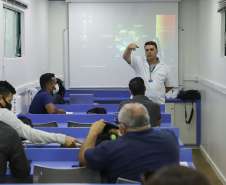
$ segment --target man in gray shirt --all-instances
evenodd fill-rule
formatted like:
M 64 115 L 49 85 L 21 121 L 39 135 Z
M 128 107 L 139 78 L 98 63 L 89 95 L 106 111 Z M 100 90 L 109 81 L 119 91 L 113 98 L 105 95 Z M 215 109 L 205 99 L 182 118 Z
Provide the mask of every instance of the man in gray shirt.
M 119 108 L 119 112 L 123 105 L 130 103 L 140 103 L 144 105 L 148 111 L 150 117 L 150 121 L 151 127 L 153 127 L 160 126 L 161 122 L 161 109 L 159 104 L 152 101 L 147 97 L 144 95 L 146 90 L 146 88 L 144 84 L 144 80 L 140 77 L 136 77 L 131 80 L 130 79 L 129 86 L 130 92 L 133 97 L 132 99 L 125 101 L 121 102 Z

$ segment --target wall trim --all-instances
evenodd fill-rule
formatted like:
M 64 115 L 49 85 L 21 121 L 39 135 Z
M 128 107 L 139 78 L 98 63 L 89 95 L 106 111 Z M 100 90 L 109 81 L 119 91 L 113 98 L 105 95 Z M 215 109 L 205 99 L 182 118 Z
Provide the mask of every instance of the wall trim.
M 226 179 L 219 169 L 218 168 L 214 162 L 208 154 L 202 145 L 200 145 L 200 150 L 210 165 L 220 180 L 223 184 L 226 184 Z
M 190 76 L 186 75 L 188 76 L 184 76 L 183 80 L 186 81 L 196 81 L 197 83 L 197 76 Z
M 204 77 L 196 76 L 184 76 L 184 81 L 193 81 L 198 82 L 214 90 L 226 95 L 226 87 L 216 83 L 207 79 L 202 78 Z
M 40 86 L 39 81 L 33 81 L 35 82 L 28 83 L 21 86 L 15 87 L 16 91 L 16 94 L 20 95 L 21 94 L 28 91 L 33 88 L 39 87 Z
M 203 78 L 198 76 L 197 79 L 198 82 L 214 90 L 226 95 L 226 87 L 216 83 Z

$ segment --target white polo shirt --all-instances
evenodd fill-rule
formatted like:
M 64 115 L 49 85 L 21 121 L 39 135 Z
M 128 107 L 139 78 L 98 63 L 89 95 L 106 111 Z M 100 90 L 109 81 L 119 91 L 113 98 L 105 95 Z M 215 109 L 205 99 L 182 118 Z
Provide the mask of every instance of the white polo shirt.
M 140 56 L 133 56 L 131 59 L 131 67 L 135 70 L 136 76 L 140 77 L 144 80 L 146 88 L 146 90 L 145 95 L 154 102 L 161 104 L 165 104 L 165 87 L 173 87 L 173 83 L 170 71 L 170 68 L 165 63 L 161 62 L 158 63 L 153 71 L 152 70 L 151 77 L 152 82 L 148 81 L 150 80 L 150 74 L 149 65 L 147 61 L 145 60 Z

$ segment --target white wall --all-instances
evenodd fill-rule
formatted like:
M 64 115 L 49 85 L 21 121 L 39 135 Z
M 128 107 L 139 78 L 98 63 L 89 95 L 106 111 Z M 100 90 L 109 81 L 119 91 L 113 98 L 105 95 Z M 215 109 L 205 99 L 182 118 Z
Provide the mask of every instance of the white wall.
M 202 125 L 201 138 L 202 148 L 204 153 L 207 157 L 224 184 L 226 184 L 226 162 L 225 164 L 226 148 L 225 146 L 226 136 L 225 132 L 226 128 L 225 116 L 226 104 L 226 75 L 225 71 L 226 67 L 226 57 L 221 57 L 221 14 L 217 12 L 217 1 L 209 0 L 199 0 L 199 40 L 198 49 L 199 53 L 198 66 L 198 77 L 202 80 L 199 89 L 201 90 L 202 102 L 201 110 Z M 215 89 L 225 91 L 223 94 Z
M 49 46 L 48 35 L 49 23 L 48 19 L 49 13 L 48 5 L 49 5 L 47 0 L 41 0 L 37 1 L 33 0 L 29 0 L 25 2 L 28 4 L 29 8 L 24 11 L 24 32 L 23 32 L 25 51 L 23 54 L 22 58 L 18 59 L 5 59 L 5 79 L 14 85 L 15 87 L 20 86 L 38 79 L 44 70 L 49 72 L 49 55 L 48 50 Z M 4 44 L 4 38 L 2 34 L 1 36 L 0 49 Z M 2 24 L 3 19 L 0 19 L 0 24 Z M 2 14 L 2 7 L 0 9 L 0 13 Z M 1 7 L 3 3 L 1 1 Z
M 50 1 L 49 4 L 49 38 L 50 46 L 49 50 L 50 56 L 50 68 L 52 73 L 56 74 L 57 78 L 58 77 L 64 76 L 64 70 L 63 59 L 64 55 L 63 50 L 63 31 L 64 29 L 68 29 L 68 8 L 67 4 L 63 1 Z
M 4 34 L 4 29 L 1 29 L 4 27 L 3 23 L 2 19 L 3 21 L 3 12 L 1 8 L 0 11 L 0 29 L 1 27 L 0 32 L 0 79 L 3 79 L 4 78 L 3 71 L 3 64 L 4 54 L 3 56 L 4 50 L 4 46 L 3 42 Z M 0 7 L 3 7 L 3 4 L 1 0 L 0 3 Z
M 27 0 L 26 2 L 28 5 L 28 9 L 26 9 L 22 15 L 23 24 L 22 28 L 24 28 L 22 32 L 23 41 L 24 41 L 23 47 L 25 48 L 20 59 L 4 59 L 4 64 L 5 70 L 4 75 L 4 79 L 11 83 L 15 88 L 19 88 L 18 93 L 22 92 L 31 86 L 34 82 L 38 80 L 42 73 L 46 72 L 50 70 L 49 63 L 49 9 L 49 4 L 48 0 Z M 3 29 L 0 29 L 0 66 L 2 70 L 3 58 L 4 40 Z M 3 20 L 2 16 L 3 12 L 3 3 L 4 2 L 0 1 L 0 25 L 3 25 Z M 3 80 L 3 75 L 2 71 L 0 73 L 1 80 Z M 22 91 L 19 87 L 24 87 Z M 28 110 L 22 110 L 26 112 Z M 3 26 L 0 27 L 3 28 Z
M 198 47 L 198 23 L 199 25 L 198 18 L 198 1 L 196 0 L 181 0 L 181 2 L 179 2 L 178 11 L 179 12 L 178 19 L 178 28 L 184 29 L 184 33 L 183 58 L 183 66 L 184 72 L 183 70 L 184 78 L 184 88 L 185 90 L 190 89 L 198 89 L 197 82 L 194 82 L 194 78 L 195 80 L 197 76 L 197 72 L 198 54 L 199 54 Z

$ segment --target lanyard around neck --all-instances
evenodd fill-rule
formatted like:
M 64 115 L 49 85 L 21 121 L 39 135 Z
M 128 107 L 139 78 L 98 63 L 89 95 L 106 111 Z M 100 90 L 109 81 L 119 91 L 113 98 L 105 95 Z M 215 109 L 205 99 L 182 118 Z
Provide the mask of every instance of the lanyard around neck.
M 158 59 L 158 61 L 152 68 L 151 66 L 148 62 L 149 66 L 149 68 L 150 74 L 151 76 L 151 74 L 154 70 L 156 66 L 160 61 Z

